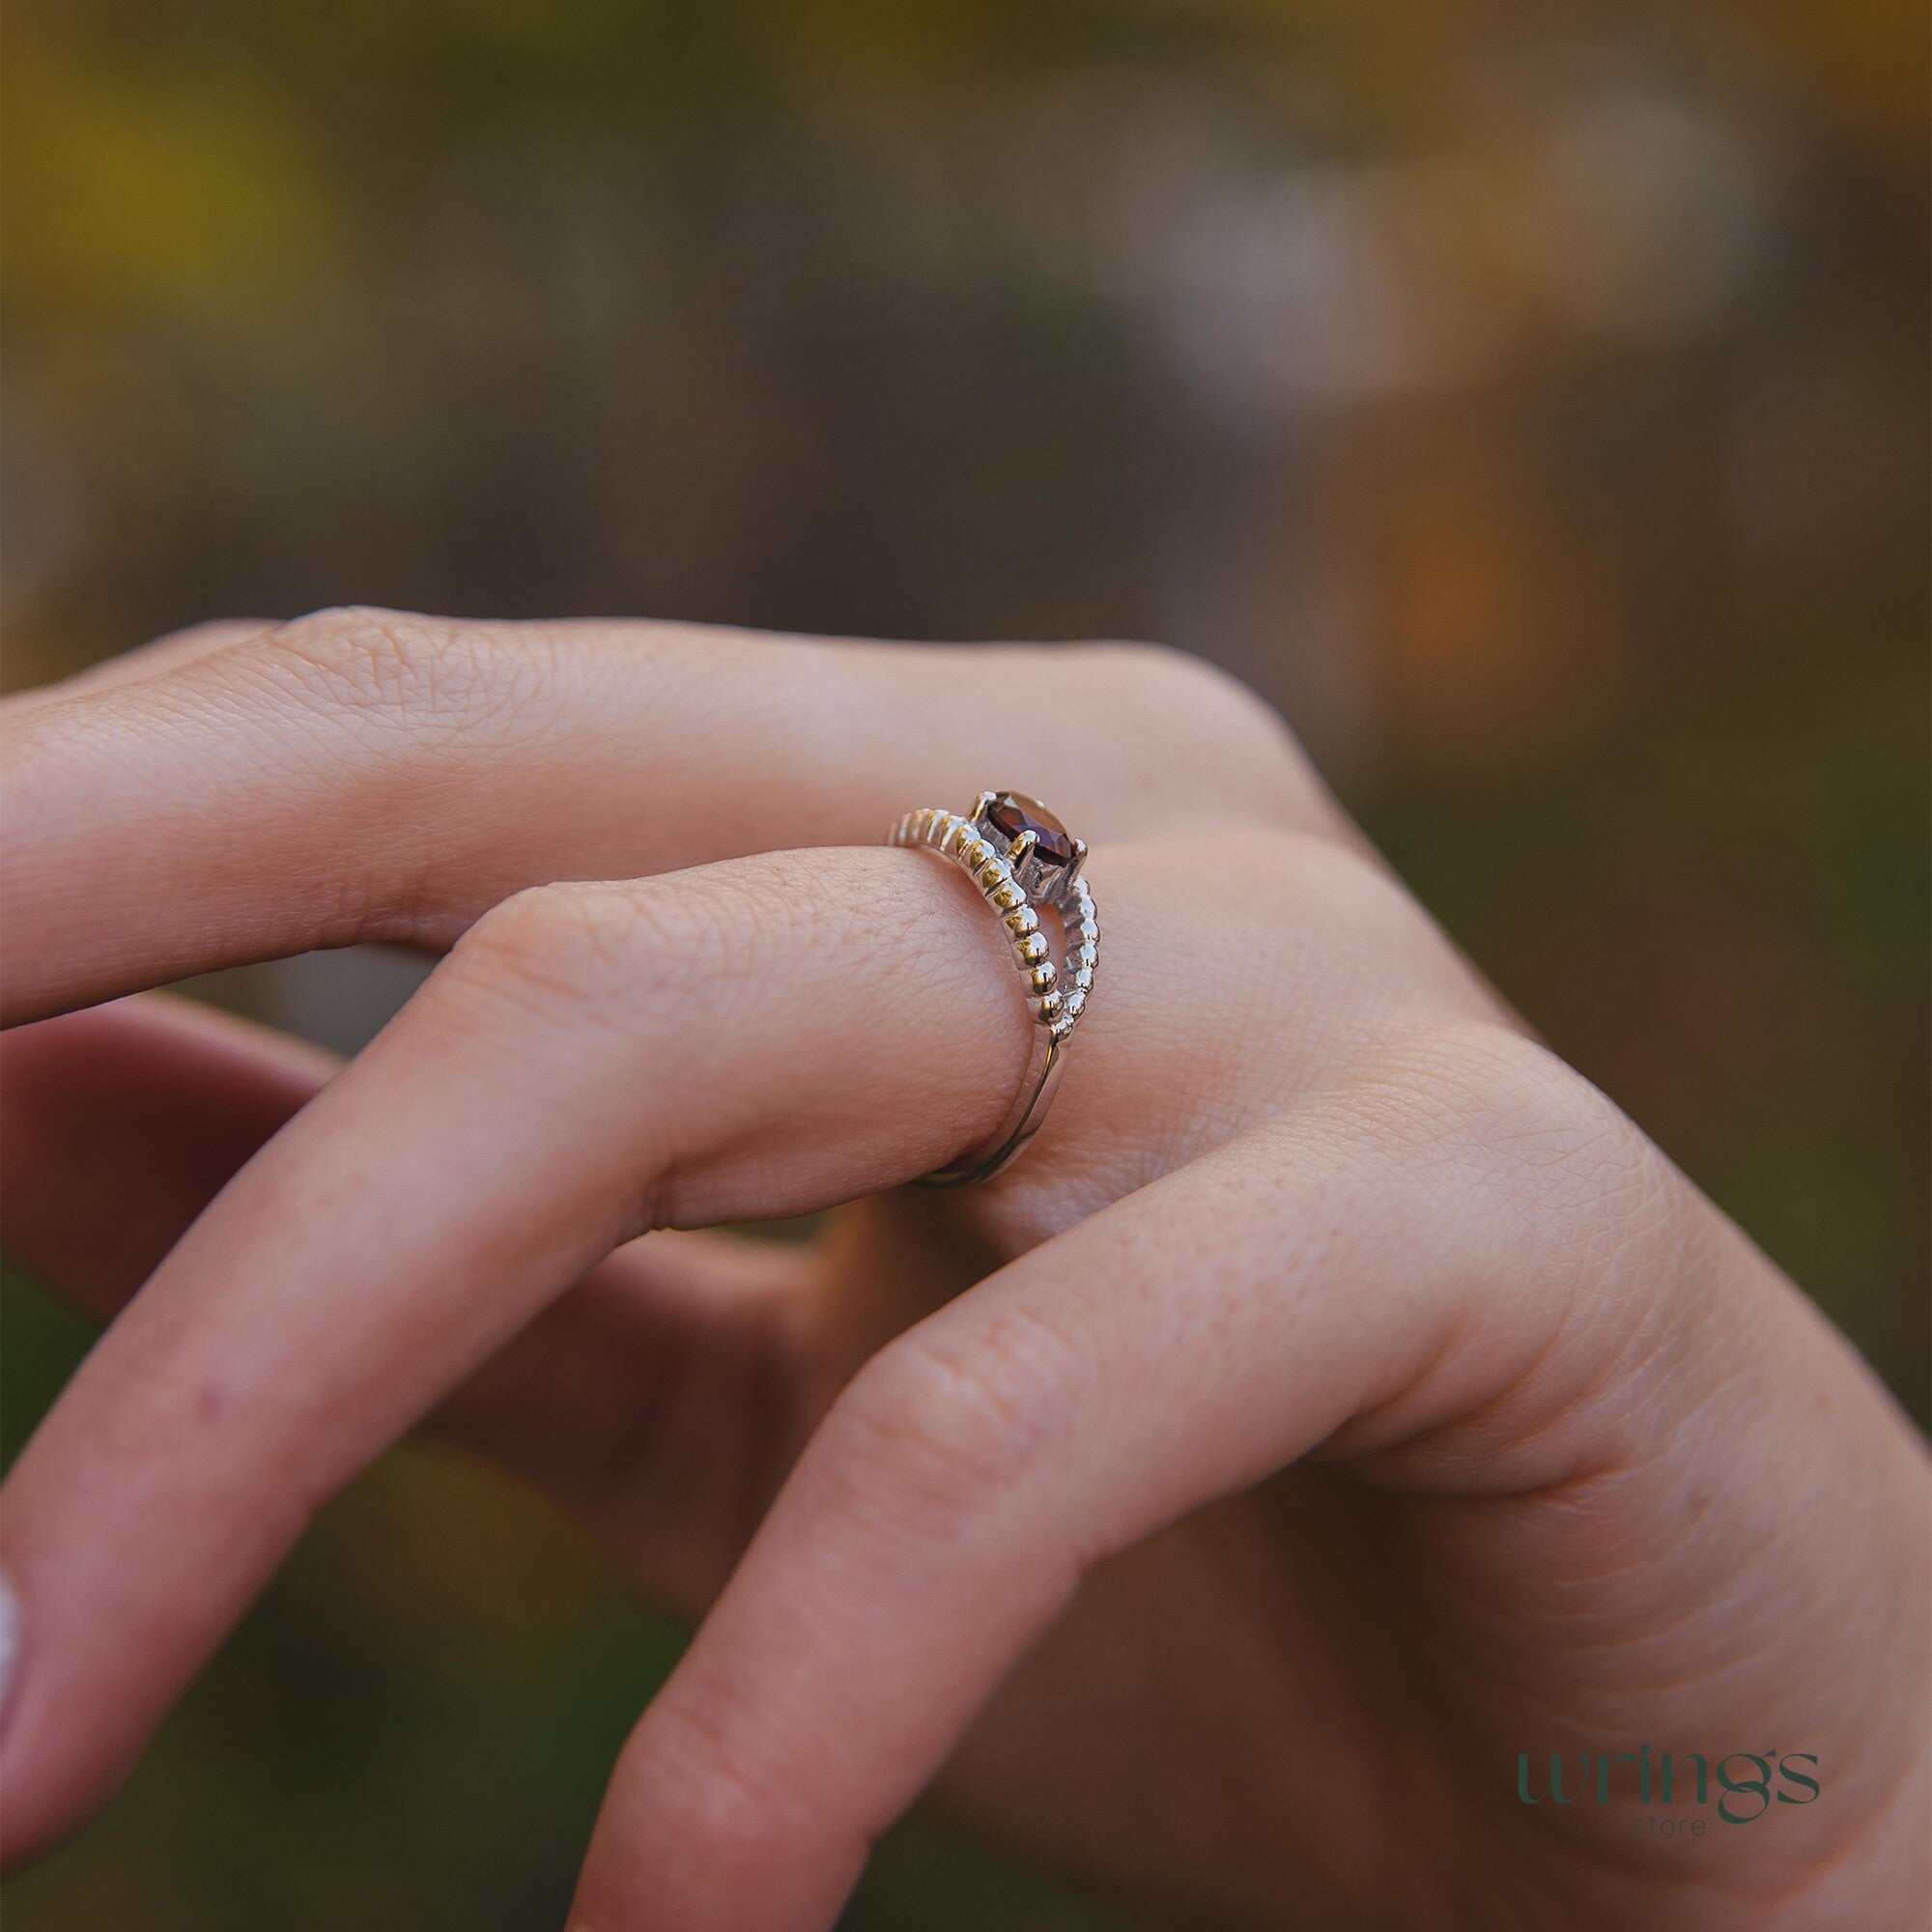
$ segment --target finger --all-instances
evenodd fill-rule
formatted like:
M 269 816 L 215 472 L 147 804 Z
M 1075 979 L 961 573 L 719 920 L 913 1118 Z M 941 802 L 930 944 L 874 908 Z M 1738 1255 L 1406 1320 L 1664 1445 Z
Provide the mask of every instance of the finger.
M 0 1558 L 19 1601 L 23 1638 L 0 1756 L 0 1818 L 10 1858 L 47 1841 L 112 1786 L 167 1703 L 288 1548 L 314 1505 L 418 1418 L 613 1246 L 657 1223 L 707 1223 L 806 1211 L 906 1179 L 993 1130 L 1024 1070 L 1027 1024 L 1004 932 L 964 877 L 915 853 L 876 849 L 755 860 L 638 886 L 554 888 L 516 899 L 471 934 L 391 1026 L 293 1120 L 195 1223 L 81 1367 L 0 1490 Z
M 748 1531 L 747 1505 L 769 1494 L 795 1437 L 803 1346 L 822 1271 L 817 1248 L 708 1232 L 667 1232 L 620 1247 L 456 1389 L 431 1418 L 440 1431 L 544 1485 L 560 1503 L 615 1542 L 646 1586 L 686 1613 L 696 1613 L 720 1584 Z M 4 1246 L 10 1258 L 66 1299 L 100 1321 L 117 1314 L 227 1181 L 340 1067 L 332 1054 L 188 1001 L 152 994 L 25 1027 L 0 1037 L 0 1172 L 6 1175 Z
M 762 850 L 877 841 L 900 813 L 922 803 L 964 803 L 989 782 L 1041 785 L 1090 838 L 1118 838 L 1198 822 L 1261 821 L 1332 830 L 1341 821 L 1271 714 L 1236 685 L 1188 659 L 1141 648 L 898 647 L 666 625 L 452 623 L 378 611 L 322 613 L 149 677 L 6 720 L 0 974 L 6 1016 L 22 1019 L 225 964 L 375 937 L 440 945 L 516 889 L 558 878 L 629 877 Z M 1112 752 L 1121 743 L 1158 749 L 1129 769 Z
M 984 1139 L 1007 1110 L 1025 1067 L 1029 1024 L 1005 931 L 962 874 L 919 853 L 877 848 L 765 857 L 628 885 L 554 887 L 519 896 L 476 928 L 384 1033 L 271 1141 L 191 1228 L 73 1379 L 0 1492 L 0 1556 L 22 1603 L 24 1653 L 0 1762 L 6 1844 L 15 1852 L 64 1828 L 112 1784 L 158 1715 L 296 1537 L 309 1509 L 437 1403 L 615 1244 L 653 1225 L 702 1225 L 808 1211 L 905 1180 Z M 1317 842 L 1230 838 L 1098 854 L 1091 870 L 1110 923 L 1107 996 L 1083 1022 L 1058 1105 L 1027 1160 L 987 1193 L 979 1211 L 1009 1252 L 1239 1130 L 1350 1047 L 1321 1017 L 1316 988 L 1348 970 L 1355 1018 L 1466 1010 L 1467 980 L 1415 969 L 1411 935 L 1391 936 L 1392 889 Z M 1273 922 L 1301 905 L 1329 949 L 1281 947 Z
M 10 717 L 46 703 L 136 683 L 263 635 L 274 627 L 265 619 L 217 619 L 180 630 L 96 664 L 56 682 L 9 695 L 0 705 L 0 713 Z
M 1085 1571 L 1210 1499 L 1240 1490 L 1311 1450 L 1384 1451 L 1507 1391 L 1556 1341 L 1566 1295 L 1532 1221 L 1508 1195 L 1499 1148 L 1577 1146 L 1605 1131 L 1612 1110 L 1579 1106 L 1532 1047 L 1499 1032 L 1477 1040 L 1475 1057 L 1510 1067 L 1523 1108 L 1506 1122 L 1354 1094 L 1325 1095 L 1117 1205 L 1012 1264 L 880 1353 L 855 1379 L 817 1433 L 678 1669 L 632 1735 L 606 1798 L 570 1923 L 574 1932 L 676 1925 L 683 1932 L 819 1932 L 833 1924 L 873 1840 L 932 1778 L 999 1680 L 1066 1606 Z M 1579 1453 L 1576 1440 L 1513 1421 L 1483 1479 L 1500 1492 L 1562 1481 Z M 1634 1254 L 1593 1285 L 1612 1296 L 1642 1273 Z M 1441 1094 L 1440 1078 L 1388 1087 Z

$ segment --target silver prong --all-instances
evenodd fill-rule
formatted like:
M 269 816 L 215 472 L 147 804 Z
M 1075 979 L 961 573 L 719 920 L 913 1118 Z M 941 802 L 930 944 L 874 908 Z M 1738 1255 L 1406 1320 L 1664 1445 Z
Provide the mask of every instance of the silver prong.
M 1032 852 L 1037 842 L 1037 833 L 1028 828 L 1013 839 L 1007 850 L 1008 863 L 1016 869 Z
M 968 816 L 977 821 L 999 795 L 993 790 L 982 790 L 977 797 Z
M 1075 865 L 1076 869 L 1083 866 L 1089 852 L 1089 848 L 1086 842 L 1076 838 L 1072 841 Z

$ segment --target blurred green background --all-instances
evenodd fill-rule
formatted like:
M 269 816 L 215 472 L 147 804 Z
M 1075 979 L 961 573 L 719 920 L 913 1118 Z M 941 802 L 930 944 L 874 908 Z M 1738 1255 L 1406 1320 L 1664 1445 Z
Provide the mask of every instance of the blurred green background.
M 1159 636 L 1229 665 L 1285 709 L 1349 803 L 1494 981 L 1796 1274 L 1921 1416 L 1926 1374 L 1926 269 L 1924 22 L 1912 1 L 1442 6 L 1428 0 L 1005 0 L 221 4 L 17 0 L 4 9 L 4 604 L 7 684 L 39 683 L 192 619 L 365 601 L 472 614 L 639 613 L 909 638 Z M 557 1924 L 608 1760 L 680 1640 L 520 1493 L 449 1456 L 394 1455 L 333 1508 L 100 1825 L 5 1894 L 7 1932 L 480 1931 Z M 859 1928 L 1094 1927 L 1097 1913 L 920 1824 L 893 1838 L 848 1922 Z M 223 977 L 214 995 L 351 1048 L 409 991 L 412 967 L 350 953 Z M 3 1427 L 14 1450 L 87 1343 L 82 1327 L 26 1283 L 6 1284 Z

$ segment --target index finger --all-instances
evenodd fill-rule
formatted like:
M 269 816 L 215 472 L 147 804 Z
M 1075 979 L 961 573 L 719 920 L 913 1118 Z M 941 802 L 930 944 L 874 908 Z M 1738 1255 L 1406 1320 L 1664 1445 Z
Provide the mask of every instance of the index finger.
M 1339 831 L 1342 820 L 1274 716 L 1240 687 L 1190 658 L 1143 646 L 902 646 L 641 622 L 469 623 L 370 611 L 325 611 L 153 675 L 33 706 L 0 723 L 5 789 L 0 791 L 0 1017 L 11 1023 L 231 964 L 377 938 L 443 947 L 490 906 L 526 886 L 566 878 L 633 877 L 768 850 L 877 841 L 899 813 L 922 804 L 962 805 L 988 784 L 1044 791 L 1094 837 L 1116 838 L 1206 822 L 1285 823 Z

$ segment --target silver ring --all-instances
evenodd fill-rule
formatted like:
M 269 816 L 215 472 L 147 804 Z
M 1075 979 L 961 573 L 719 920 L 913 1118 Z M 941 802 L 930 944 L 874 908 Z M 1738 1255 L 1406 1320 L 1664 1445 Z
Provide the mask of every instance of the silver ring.
M 1092 894 L 1081 870 L 1089 849 L 1036 799 L 1014 791 L 983 791 L 967 815 L 928 807 L 905 814 L 888 836 L 887 844 L 931 850 L 956 865 L 972 878 L 1007 928 L 1027 991 L 1034 1035 L 1032 1058 L 1015 1100 L 997 1133 L 980 1149 L 923 1178 L 917 1185 L 957 1187 L 987 1179 L 1018 1158 L 1045 1118 L 1058 1085 L 1068 1041 L 1087 1005 L 1097 958 L 1098 926 Z M 1058 916 L 1065 936 L 1062 962 L 1057 966 L 1039 915 L 1043 908 Z

